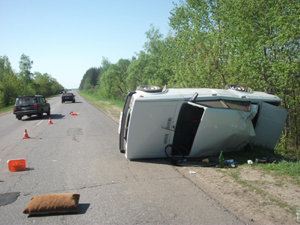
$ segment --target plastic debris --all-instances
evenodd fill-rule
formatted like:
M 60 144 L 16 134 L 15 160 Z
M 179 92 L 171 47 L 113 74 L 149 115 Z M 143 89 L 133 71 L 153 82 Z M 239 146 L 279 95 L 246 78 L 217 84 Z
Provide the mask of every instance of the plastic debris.
M 236 167 L 236 163 L 238 163 L 232 159 L 228 160 L 225 160 L 224 162 L 226 167 L 227 166 L 232 167 Z

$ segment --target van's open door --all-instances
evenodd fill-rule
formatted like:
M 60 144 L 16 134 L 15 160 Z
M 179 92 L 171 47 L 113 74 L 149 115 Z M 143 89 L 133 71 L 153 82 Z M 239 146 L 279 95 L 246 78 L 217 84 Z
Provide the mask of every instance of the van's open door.
M 119 149 L 121 153 L 125 153 L 124 141 L 126 140 L 129 118 L 130 120 L 130 105 L 132 97 L 132 95 L 136 93 L 135 91 L 130 91 L 132 92 L 128 92 L 124 105 L 124 107 L 120 117 L 119 130 Z
M 195 137 L 193 145 L 190 152 L 190 157 L 212 156 L 220 154 L 220 151 L 238 151 L 245 147 L 252 140 L 255 135 L 255 132 L 253 127 L 252 120 L 256 114 L 258 109 L 257 105 L 251 105 L 251 110 L 247 112 L 248 111 L 235 110 L 231 109 L 213 108 L 203 106 L 193 103 L 189 102 L 187 103 L 196 107 L 200 107 L 204 109 L 204 112 Z
M 287 110 L 280 108 L 277 107 L 270 104 L 266 103 L 263 102 L 259 114 L 255 129 L 256 136 L 254 138 L 251 143 L 254 145 L 259 146 L 265 147 L 270 149 L 274 149 L 277 142 L 283 129 L 287 116 Z

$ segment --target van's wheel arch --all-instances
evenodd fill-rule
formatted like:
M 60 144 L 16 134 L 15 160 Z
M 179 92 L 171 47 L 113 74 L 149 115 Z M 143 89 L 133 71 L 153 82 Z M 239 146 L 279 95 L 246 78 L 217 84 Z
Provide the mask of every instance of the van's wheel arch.
M 148 92 L 151 93 L 162 92 L 162 88 L 158 87 L 160 86 L 148 85 L 141 85 L 136 88 L 138 91 Z

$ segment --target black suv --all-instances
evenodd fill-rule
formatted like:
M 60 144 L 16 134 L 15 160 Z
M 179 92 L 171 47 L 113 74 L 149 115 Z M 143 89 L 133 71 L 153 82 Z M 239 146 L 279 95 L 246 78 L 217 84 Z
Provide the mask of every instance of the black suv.
M 66 93 L 62 94 L 61 102 L 64 103 L 66 101 L 73 101 L 71 102 L 75 103 L 75 95 L 72 93 Z
M 50 104 L 46 101 L 42 95 L 33 95 L 29 96 L 23 96 L 16 98 L 16 101 L 13 110 L 13 112 L 18 120 L 21 120 L 23 116 L 28 115 L 26 116 L 31 117 L 32 115 L 36 115 L 40 118 L 44 117 L 43 116 L 43 113 L 47 113 L 47 115 L 50 115 Z

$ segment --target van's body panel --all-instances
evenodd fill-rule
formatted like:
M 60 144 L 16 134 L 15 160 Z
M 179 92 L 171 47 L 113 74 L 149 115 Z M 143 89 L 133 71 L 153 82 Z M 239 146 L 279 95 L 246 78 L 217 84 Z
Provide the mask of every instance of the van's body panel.
M 222 151 L 226 152 L 242 150 L 247 144 L 262 145 L 270 148 L 274 148 L 284 124 L 286 117 L 286 110 L 277 108 L 281 100 L 276 96 L 262 92 L 245 92 L 227 89 L 189 88 L 170 88 L 163 92 L 151 93 L 136 90 L 128 93 L 120 119 L 119 131 L 120 137 L 120 151 L 125 153 L 126 158 L 130 159 L 151 158 L 159 158 L 166 157 L 165 148 L 170 145 L 177 146 L 184 150 L 182 154 L 188 157 L 197 157 L 217 155 Z M 271 129 L 267 128 L 272 125 Z

